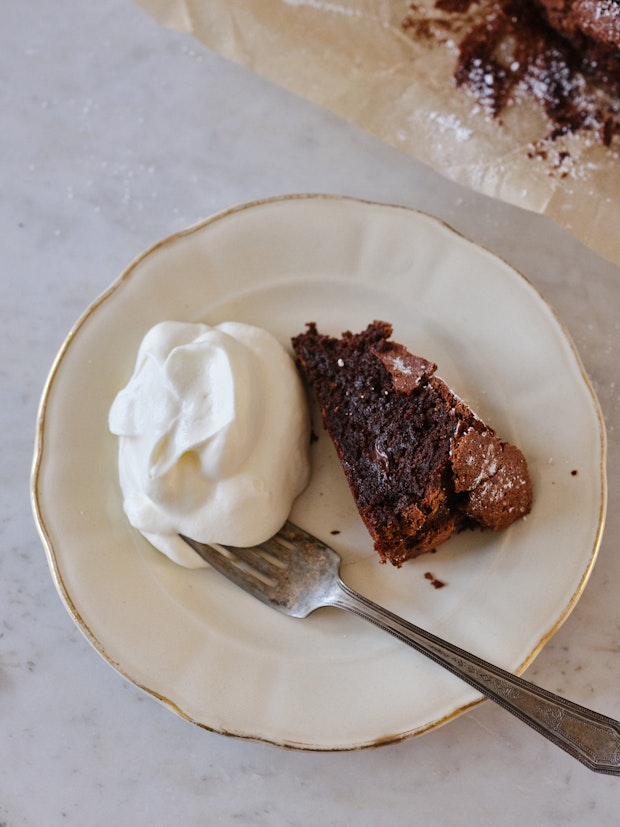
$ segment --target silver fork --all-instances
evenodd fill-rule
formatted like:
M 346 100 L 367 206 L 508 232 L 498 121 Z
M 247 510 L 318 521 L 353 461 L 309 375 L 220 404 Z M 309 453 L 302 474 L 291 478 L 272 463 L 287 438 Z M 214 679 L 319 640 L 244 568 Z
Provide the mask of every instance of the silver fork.
M 351 612 L 378 626 L 444 667 L 510 712 L 594 771 L 620 776 L 620 722 L 569 701 L 508 672 L 406 621 L 348 587 L 339 577 L 340 558 L 335 551 L 307 532 L 287 521 L 280 532 L 265 543 L 248 548 L 203 544 L 181 535 L 184 541 L 215 569 L 262 602 L 290 616 L 304 618 L 320 607 L 337 607 Z

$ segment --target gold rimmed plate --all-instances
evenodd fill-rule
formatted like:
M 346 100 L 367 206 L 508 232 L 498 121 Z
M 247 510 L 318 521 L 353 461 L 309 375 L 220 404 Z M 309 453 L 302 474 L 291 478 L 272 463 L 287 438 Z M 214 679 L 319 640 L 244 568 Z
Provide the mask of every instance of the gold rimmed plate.
M 278 615 L 208 570 L 185 570 L 158 553 L 129 525 L 124 515 L 117 477 L 115 439 L 107 430 L 107 414 L 115 394 L 128 381 L 142 336 L 155 322 L 170 319 L 215 323 L 231 319 L 264 326 L 285 344 L 311 320 L 325 333 L 360 330 L 375 318 L 393 323 L 395 339 L 439 364 L 438 373 L 505 438 L 521 446 L 528 459 L 536 493 L 532 513 L 503 533 L 466 532 L 454 537 L 435 554 L 422 556 L 398 570 L 380 564 L 355 509 L 335 454 L 316 417 L 312 481 L 293 509 L 292 519 L 334 546 L 344 559 L 343 573 L 348 583 L 397 613 L 512 671 L 521 672 L 565 619 L 580 596 L 595 560 L 606 514 L 605 433 L 599 406 L 570 337 L 541 294 L 509 265 L 431 217 L 409 209 L 331 196 L 291 196 L 253 203 L 222 213 L 166 239 L 144 253 L 88 308 L 68 336 L 52 367 L 41 402 L 32 476 L 33 507 L 56 587 L 79 628 L 116 670 L 190 721 L 214 731 L 305 749 L 334 750 L 365 747 L 418 734 L 447 721 L 481 699 L 476 692 L 429 661 L 356 618 L 328 609 L 301 621 Z

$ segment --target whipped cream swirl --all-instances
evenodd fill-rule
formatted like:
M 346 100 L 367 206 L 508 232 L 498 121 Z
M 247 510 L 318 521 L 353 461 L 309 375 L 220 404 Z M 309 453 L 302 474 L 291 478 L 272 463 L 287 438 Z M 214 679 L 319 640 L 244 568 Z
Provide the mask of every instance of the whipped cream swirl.
M 310 422 L 305 394 L 293 360 L 279 342 L 267 331 L 247 324 L 227 322 L 211 327 L 201 323 L 166 322 L 158 323 L 145 335 L 138 352 L 134 372 L 128 384 L 117 394 L 109 413 L 109 429 L 119 437 L 119 476 L 127 519 L 157 548 L 182 566 L 197 567 L 205 564 L 178 536 L 180 532 L 199 541 L 248 546 L 264 541 L 280 528 L 309 478 Z

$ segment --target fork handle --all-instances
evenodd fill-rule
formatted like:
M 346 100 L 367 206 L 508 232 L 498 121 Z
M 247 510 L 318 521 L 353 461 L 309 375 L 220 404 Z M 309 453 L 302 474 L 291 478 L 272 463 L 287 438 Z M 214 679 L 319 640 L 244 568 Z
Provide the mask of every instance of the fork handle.
M 330 600 L 330 604 L 351 612 L 378 626 L 444 667 L 524 722 L 594 771 L 620 776 L 620 722 L 571 702 L 506 671 L 422 629 L 392 613 L 356 592 L 339 580 Z

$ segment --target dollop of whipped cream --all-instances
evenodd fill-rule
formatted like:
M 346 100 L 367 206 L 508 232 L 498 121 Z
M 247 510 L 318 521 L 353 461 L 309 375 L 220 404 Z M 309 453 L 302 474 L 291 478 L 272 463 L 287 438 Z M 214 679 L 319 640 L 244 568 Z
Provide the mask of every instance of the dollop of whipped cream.
M 179 532 L 199 541 L 248 546 L 262 542 L 277 532 L 287 518 L 294 500 L 307 484 L 310 471 L 310 421 L 304 390 L 291 356 L 271 334 L 261 328 L 236 322 L 224 322 L 216 326 L 168 321 L 153 326 L 141 342 L 132 378 L 114 399 L 109 414 L 109 429 L 119 437 L 118 465 L 124 508 L 129 521 L 158 549 L 180 565 L 197 568 L 205 563 L 179 538 Z

